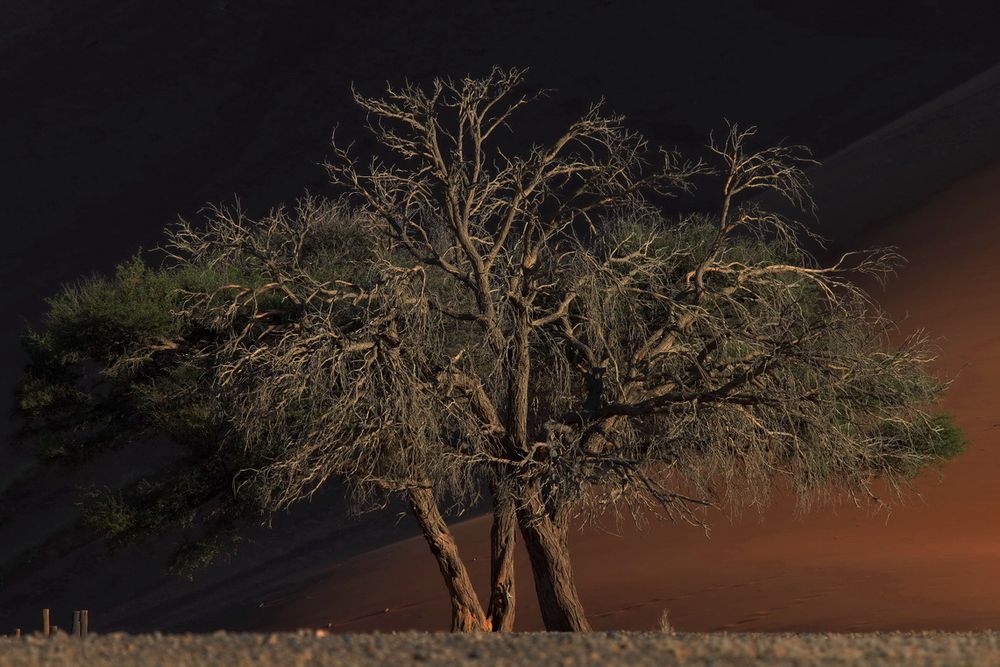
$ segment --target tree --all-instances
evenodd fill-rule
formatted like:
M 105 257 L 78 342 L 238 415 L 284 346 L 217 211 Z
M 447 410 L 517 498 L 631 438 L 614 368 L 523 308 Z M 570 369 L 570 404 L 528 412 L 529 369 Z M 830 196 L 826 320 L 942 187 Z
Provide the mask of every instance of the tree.
M 191 396 L 211 395 L 212 422 L 221 426 L 223 449 L 240 459 L 235 496 L 272 512 L 309 496 L 332 477 L 344 480 L 360 504 L 393 492 L 407 496 L 449 586 L 455 629 L 510 629 L 514 615 L 513 549 L 518 531 L 527 546 L 545 626 L 552 631 L 589 629 L 573 576 L 567 533 L 573 521 L 619 507 L 699 523 L 701 506 L 724 503 L 763 506 L 775 477 L 787 477 L 804 501 L 835 492 L 865 498 L 878 477 L 895 489 L 924 466 L 954 453 L 958 439 L 953 428 L 930 412 L 943 386 L 926 370 L 932 356 L 922 333 L 893 344 L 891 325 L 854 277 L 884 278 L 898 259 L 891 250 L 851 253 L 826 266 L 809 256 L 806 229 L 763 207 L 765 193 L 807 206 L 806 151 L 797 145 L 750 150 L 754 132 L 733 127 L 709 146 L 707 161 L 686 161 L 675 152 L 659 152 L 598 105 L 548 143 L 509 132 L 519 110 L 540 96 L 523 92 L 524 71 L 495 69 L 488 76 L 387 89 L 383 98 L 354 94 L 381 151 L 364 163 L 336 144 L 328 173 L 347 198 L 339 205 L 308 197 L 295 207 L 252 220 L 237 210 L 215 209 L 205 225 L 180 224 L 170 231 L 165 275 L 214 278 L 183 281 L 169 292 L 169 310 L 183 326 L 157 341 L 115 348 L 104 366 L 157 379 L 165 368 L 199 368 Z M 491 594 L 484 611 L 436 504 L 446 499 L 467 508 L 483 489 L 492 497 Z M 664 201 L 690 191 L 697 179 L 722 181 L 719 209 L 684 215 L 665 214 Z

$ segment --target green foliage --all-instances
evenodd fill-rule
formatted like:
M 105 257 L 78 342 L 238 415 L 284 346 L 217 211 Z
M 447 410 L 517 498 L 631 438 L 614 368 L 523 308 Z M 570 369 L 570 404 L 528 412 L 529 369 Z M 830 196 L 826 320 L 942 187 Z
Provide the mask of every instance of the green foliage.
M 952 460 L 964 452 L 968 445 L 968 441 L 964 433 L 955 423 L 951 415 L 938 415 L 932 421 L 928 436 L 923 442 L 926 454 L 936 462 L 944 462 Z
M 140 521 L 140 516 L 134 505 L 125 502 L 122 492 L 105 487 L 101 488 L 94 486 L 83 489 L 77 504 L 81 508 L 85 522 L 89 526 L 112 537 L 119 537 L 133 532 Z
M 221 469 L 188 462 L 162 474 L 156 480 L 144 479 L 124 490 L 92 486 L 82 490 L 78 503 L 87 526 L 110 538 L 113 549 L 171 529 L 180 529 L 182 535 L 179 545 L 170 559 L 169 570 L 172 574 L 190 579 L 199 570 L 223 558 L 232 556 L 243 540 L 237 529 L 238 525 L 257 515 L 254 508 L 226 495 L 230 478 L 217 474 Z
M 172 558 L 168 566 L 170 573 L 186 579 L 193 579 L 197 572 L 215 563 L 229 559 L 235 554 L 241 544 L 246 542 L 245 538 L 230 527 L 210 532 L 206 537 L 186 542 L 180 546 Z
M 231 531 L 231 525 L 257 515 L 255 506 L 232 493 L 232 471 L 245 465 L 238 450 L 225 450 L 225 425 L 221 420 L 215 395 L 204 379 L 206 359 L 198 353 L 205 329 L 184 313 L 189 293 L 224 292 L 224 286 L 240 281 L 254 286 L 263 279 L 239 266 L 150 268 L 138 254 L 119 266 L 112 277 L 92 277 L 66 287 L 49 300 L 40 331 L 30 331 L 23 339 L 30 360 L 18 390 L 18 407 L 25 421 L 20 440 L 32 444 L 43 461 L 78 464 L 111 447 L 125 446 L 162 433 L 184 448 L 180 459 L 170 468 L 124 489 L 85 488 L 79 501 L 89 526 L 112 538 L 112 544 L 125 544 L 174 527 L 186 530 L 204 546 L 190 551 L 182 544 L 174 561 L 183 570 L 188 554 L 203 562 L 209 552 L 204 545 L 221 541 L 214 536 Z
M 18 389 L 18 406 L 21 412 L 33 416 L 40 416 L 43 411 L 61 403 L 66 404 L 78 401 L 86 401 L 86 395 L 75 388 L 72 383 L 66 381 L 50 368 L 47 372 L 36 367 L 23 378 Z
M 182 283 L 181 277 L 169 272 L 157 272 L 148 268 L 139 255 L 118 266 L 114 279 L 94 277 L 66 287 L 54 297 L 48 300 L 49 309 L 43 322 L 48 347 L 68 362 L 85 358 L 106 359 L 127 349 L 138 341 L 168 340 L 180 333 L 183 323 L 176 315 L 179 288 Z

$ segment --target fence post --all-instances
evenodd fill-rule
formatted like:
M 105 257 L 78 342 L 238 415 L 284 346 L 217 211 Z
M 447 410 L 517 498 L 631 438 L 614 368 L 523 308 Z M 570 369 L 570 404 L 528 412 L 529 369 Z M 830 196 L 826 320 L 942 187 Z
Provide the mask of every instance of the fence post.
M 43 636 L 48 637 L 51 635 L 50 617 L 50 609 L 46 608 L 42 608 L 42 630 Z
M 88 633 L 89 617 L 89 611 L 85 609 L 81 611 L 81 637 L 83 638 L 87 637 Z
M 16 628 L 15 631 L 15 636 L 16 638 L 20 638 L 22 636 L 22 632 L 21 628 Z
M 81 628 L 81 611 L 77 610 L 74 610 L 73 615 L 72 636 L 77 637 L 82 637 Z

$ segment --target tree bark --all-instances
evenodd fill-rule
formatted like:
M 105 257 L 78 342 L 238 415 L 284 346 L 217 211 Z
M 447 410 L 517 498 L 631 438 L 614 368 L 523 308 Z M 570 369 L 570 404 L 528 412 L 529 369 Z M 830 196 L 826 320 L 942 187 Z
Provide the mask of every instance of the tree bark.
M 544 625 L 547 631 L 591 631 L 587 618 L 575 584 L 568 546 L 568 521 L 564 519 L 555 519 L 546 511 L 539 501 L 518 512 L 519 524 L 531 562 L 537 596 Z
M 487 611 L 493 631 L 513 631 L 515 613 L 515 586 L 514 553 L 516 538 L 517 520 L 512 498 L 508 492 L 496 487 L 493 493 L 494 500 L 493 521 L 491 529 L 491 594 Z
M 452 630 L 466 632 L 489 631 L 490 625 L 479 600 L 453 537 L 439 510 L 432 491 L 427 488 L 413 488 L 408 491 L 407 499 L 412 511 L 437 562 L 450 596 L 452 608 Z

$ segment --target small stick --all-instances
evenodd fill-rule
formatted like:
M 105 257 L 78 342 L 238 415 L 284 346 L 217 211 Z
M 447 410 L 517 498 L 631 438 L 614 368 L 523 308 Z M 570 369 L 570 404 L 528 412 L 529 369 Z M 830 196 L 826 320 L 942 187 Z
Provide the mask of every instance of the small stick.
M 52 633 L 53 635 L 57 635 L 59 631 L 59 626 L 57 625 L 53 625 L 52 628 Z
M 81 612 L 78 610 L 74 610 L 73 615 L 72 636 L 77 637 L 81 637 Z
M 88 633 L 89 617 L 89 611 L 85 609 L 81 611 L 81 637 L 83 638 L 87 637 Z
M 43 636 L 48 637 L 51 635 L 50 617 L 50 609 L 46 608 L 42 608 L 42 630 Z

